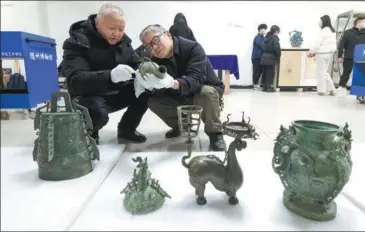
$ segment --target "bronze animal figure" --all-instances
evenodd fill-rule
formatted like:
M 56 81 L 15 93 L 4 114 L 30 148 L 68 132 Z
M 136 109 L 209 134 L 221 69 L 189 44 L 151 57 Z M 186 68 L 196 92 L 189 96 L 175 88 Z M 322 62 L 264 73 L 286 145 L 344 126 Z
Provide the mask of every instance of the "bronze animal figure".
M 239 151 L 246 148 L 247 144 L 246 142 L 237 137 L 230 145 L 224 161 L 221 161 L 216 155 L 200 156 L 193 157 L 187 164 L 186 160 L 190 158 L 191 154 L 187 155 L 182 158 L 182 163 L 188 170 L 191 185 L 195 188 L 195 193 L 197 197 L 197 205 L 203 205 L 207 203 L 205 196 L 204 196 L 206 184 L 209 182 L 219 191 L 225 192 L 229 197 L 229 203 L 232 205 L 238 204 L 239 200 L 236 196 L 236 192 L 240 189 L 243 183 L 243 172 L 237 160 L 235 152 L 236 148 Z

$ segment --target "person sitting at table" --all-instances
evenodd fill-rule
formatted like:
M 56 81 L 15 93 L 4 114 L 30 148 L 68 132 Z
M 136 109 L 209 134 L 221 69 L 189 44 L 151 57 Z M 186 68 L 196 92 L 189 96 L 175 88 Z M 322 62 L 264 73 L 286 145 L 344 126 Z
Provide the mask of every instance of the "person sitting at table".
M 202 119 L 205 124 L 204 130 L 209 137 L 210 141 L 209 149 L 215 151 L 224 151 L 226 147 L 222 132 L 222 124 L 220 119 L 221 105 L 221 100 L 224 90 L 224 86 L 223 82 L 219 80 L 213 69 L 212 65 L 207 57 L 203 48 L 199 43 L 180 37 L 174 37 L 159 24 L 147 26 L 140 34 L 139 38 L 151 55 L 153 61 L 159 65 L 163 65 L 167 67 L 168 74 L 162 80 L 152 75 L 146 77 L 149 83 L 154 89 L 150 94 L 148 105 L 151 111 L 163 120 L 171 129 L 166 134 L 166 138 L 171 138 L 180 136 L 177 107 L 183 105 L 198 105 L 203 108 Z M 137 71 L 136 75 L 140 75 Z

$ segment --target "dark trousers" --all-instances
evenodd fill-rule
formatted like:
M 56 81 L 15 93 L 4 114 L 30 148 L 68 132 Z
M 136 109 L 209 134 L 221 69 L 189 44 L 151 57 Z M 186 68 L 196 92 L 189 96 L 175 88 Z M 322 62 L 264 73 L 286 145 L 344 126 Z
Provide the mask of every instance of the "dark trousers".
M 203 110 L 201 118 L 205 125 L 205 129 L 204 130 L 208 135 L 213 134 L 222 133 L 222 124 L 220 120 L 220 96 L 216 89 L 210 86 L 204 85 L 201 90 L 199 94 L 191 97 L 173 96 L 153 96 L 149 98 L 148 103 L 150 110 L 156 114 L 161 119 L 170 127 L 174 129 L 179 129 L 177 107 L 184 105 L 197 105 L 202 106 Z
M 273 85 L 275 73 L 275 66 L 267 66 L 263 65 L 262 68 L 263 68 L 262 79 L 262 84 L 263 84 L 265 88 L 273 88 Z
M 259 84 L 259 80 L 261 76 L 262 72 L 263 74 L 263 69 L 260 63 L 262 61 L 259 59 L 255 59 L 257 60 L 252 60 L 253 68 L 253 85 L 257 85 Z
M 346 87 L 347 82 L 349 81 L 350 75 L 352 71 L 353 67 L 353 59 L 344 59 L 343 66 L 343 72 L 340 78 L 339 86 L 342 87 Z
M 98 131 L 108 123 L 109 119 L 108 114 L 115 112 L 128 107 L 127 111 L 123 115 L 118 125 L 118 129 L 126 133 L 134 132 L 140 123 L 143 116 L 147 110 L 147 101 L 148 99 L 146 94 L 142 94 L 138 99 L 135 97 L 135 93 L 133 81 L 129 81 L 122 85 L 118 93 L 109 95 L 101 96 L 85 96 L 79 97 L 78 104 L 79 104 L 87 108 L 90 116 L 92 120 L 94 131 Z

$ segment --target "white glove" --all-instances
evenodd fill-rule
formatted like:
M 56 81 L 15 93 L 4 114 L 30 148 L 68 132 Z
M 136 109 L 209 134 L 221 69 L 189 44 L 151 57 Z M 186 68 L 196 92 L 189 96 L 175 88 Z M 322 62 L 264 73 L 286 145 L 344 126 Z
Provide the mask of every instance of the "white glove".
M 134 80 L 135 97 L 136 95 L 137 99 L 141 94 L 145 92 L 145 89 L 152 91 L 153 88 L 150 85 L 147 81 L 142 78 L 139 72 L 140 71 L 137 71 L 135 72 L 136 76 Z
M 135 73 L 135 70 L 129 66 L 128 65 L 120 64 L 118 66 L 114 68 L 111 72 L 111 81 L 115 83 L 124 82 L 129 80 L 132 79 L 132 74 Z
M 146 79 L 148 84 L 152 87 L 156 89 L 168 88 L 172 88 L 174 84 L 174 78 L 167 74 L 166 73 L 163 79 L 160 79 L 155 76 L 152 74 L 146 74 L 145 79 Z

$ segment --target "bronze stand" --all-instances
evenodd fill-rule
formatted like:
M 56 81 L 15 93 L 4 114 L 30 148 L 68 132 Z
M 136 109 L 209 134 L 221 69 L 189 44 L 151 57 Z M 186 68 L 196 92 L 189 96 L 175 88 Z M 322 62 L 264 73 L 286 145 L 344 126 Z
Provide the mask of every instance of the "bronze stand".
M 177 107 L 179 124 L 180 131 L 182 136 L 187 138 L 187 142 L 186 140 L 188 154 L 191 156 L 193 143 L 194 143 L 193 138 L 197 137 L 199 131 L 201 120 L 202 107 L 195 105 L 183 105 L 185 106 L 181 106 Z
M 188 169 L 190 183 L 195 189 L 196 199 L 197 205 L 203 205 L 207 203 L 205 196 L 205 186 L 209 181 L 218 190 L 226 193 L 229 198 L 228 202 L 232 205 L 238 204 L 239 201 L 235 194 L 239 190 L 243 183 L 243 173 L 236 157 L 236 150 L 240 151 L 246 147 L 247 143 L 241 139 L 243 138 L 251 138 L 256 139 L 257 134 L 254 127 L 247 122 L 247 124 L 243 117 L 242 122 L 229 122 L 229 114 L 226 122 L 222 125 L 224 129 L 224 134 L 235 138 L 235 140 L 230 144 L 224 160 L 222 162 L 216 155 L 197 156 L 193 157 L 188 163 L 186 160 L 191 158 L 192 152 L 192 138 L 197 136 L 198 134 L 200 122 L 200 117 L 202 110 L 201 107 L 191 105 L 178 107 L 179 124 L 182 136 L 187 137 L 187 148 L 188 154 L 182 157 L 182 165 Z M 199 116 L 195 118 L 193 116 L 194 114 Z

